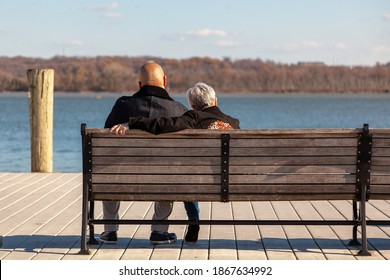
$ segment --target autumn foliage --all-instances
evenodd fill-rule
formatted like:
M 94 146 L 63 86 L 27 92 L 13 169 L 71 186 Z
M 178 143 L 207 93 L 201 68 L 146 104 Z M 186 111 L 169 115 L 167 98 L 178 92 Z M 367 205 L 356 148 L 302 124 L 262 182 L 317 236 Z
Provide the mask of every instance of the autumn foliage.
M 0 92 L 11 91 L 27 91 L 26 70 L 32 68 L 51 68 L 55 70 L 55 91 L 62 92 L 130 92 L 137 89 L 137 73 L 140 66 L 148 60 L 153 60 L 162 65 L 168 78 L 168 91 L 173 92 L 184 92 L 191 86 L 200 81 L 207 83 L 214 87 L 217 92 L 235 93 L 246 92 L 383 92 L 390 92 L 390 63 L 371 66 L 330 66 L 320 63 L 309 63 L 283 64 L 257 59 L 248 59 L 232 60 L 228 58 L 223 59 L 203 58 L 198 57 L 178 60 L 153 57 L 114 57 L 110 56 L 92 57 L 69 57 L 57 56 L 49 59 L 22 57 L 0 57 Z

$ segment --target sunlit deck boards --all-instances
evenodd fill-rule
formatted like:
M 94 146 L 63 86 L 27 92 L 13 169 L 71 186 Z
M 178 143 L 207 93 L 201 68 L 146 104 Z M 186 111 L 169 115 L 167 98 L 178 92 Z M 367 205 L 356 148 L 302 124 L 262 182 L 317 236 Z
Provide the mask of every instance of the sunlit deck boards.
M 120 227 L 118 244 L 93 246 L 90 255 L 78 255 L 80 244 L 82 174 L 78 173 L 55 173 L 51 174 L 25 173 L 0 173 L 0 235 L 4 237 L 3 246 L 0 250 L 0 259 L 8 260 L 23 259 L 99 259 L 112 260 L 123 259 L 154 260 L 163 259 L 172 260 L 215 259 L 244 260 L 281 259 L 294 260 L 315 259 L 313 260 L 372 259 L 379 260 L 390 259 L 390 226 L 368 226 L 369 249 L 373 256 L 367 257 L 356 256 L 357 249 L 347 245 L 351 235 L 351 226 L 201 226 L 199 241 L 195 244 L 189 244 L 183 241 L 186 225 L 172 225 L 169 230 L 177 233 L 179 241 L 170 245 L 154 246 L 149 243 L 150 225 L 125 225 Z M 202 219 L 212 218 L 231 219 L 269 219 L 273 218 L 284 219 L 338 219 L 351 218 L 351 201 L 327 201 L 297 202 L 266 202 L 200 203 Z M 150 218 L 153 213 L 153 204 L 149 202 L 122 202 L 121 215 L 127 218 Z M 390 200 L 385 201 L 371 201 L 367 207 L 368 219 L 390 219 Z M 182 202 L 177 202 L 171 218 L 185 219 L 185 211 Z M 101 203 L 97 203 L 97 213 L 101 214 Z M 95 226 L 98 235 L 102 230 L 102 226 Z

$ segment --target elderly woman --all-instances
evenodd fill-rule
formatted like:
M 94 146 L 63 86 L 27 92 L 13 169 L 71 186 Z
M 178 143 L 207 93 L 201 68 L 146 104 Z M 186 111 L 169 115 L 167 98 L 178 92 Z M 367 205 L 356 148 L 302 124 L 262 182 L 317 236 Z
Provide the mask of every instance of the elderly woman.
M 204 83 L 199 82 L 193 87 L 188 90 L 186 94 L 189 104 L 193 110 L 188 111 L 181 116 L 177 117 L 164 117 L 154 118 L 135 117 L 129 118 L 129 124 L 115 125 L 110 130 L 118 135 L 125 134 L 126 130 L 130 128 L 143 130 L 155 134 L 171 132 L 187 129 L 217 129 L 221 130 L 234 129 L 239 129 L 239 120 L 223 113 L 217 106 L 217 100 L 215 92 L 213 88 Z M 185 204 L 185 208 L 189 219 L 195 221 L 199 220 L 199 213 L 198 202 Z M 185 239 L 188 242 L 196 242 L 198 239 L 198 234 L 200 229 L 199 225 L 193 224 L 188 227 Z M 173 202 L 168 204 L 158 211 L 161 215 L 158 219 L 164 219 L 168 218 L 172 211 L 173 206 Z

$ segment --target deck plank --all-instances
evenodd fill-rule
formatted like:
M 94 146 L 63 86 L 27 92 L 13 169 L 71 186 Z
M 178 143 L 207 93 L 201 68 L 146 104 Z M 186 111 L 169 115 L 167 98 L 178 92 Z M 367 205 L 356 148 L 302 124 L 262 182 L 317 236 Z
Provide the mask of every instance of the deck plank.
M 11 206 L 0 212 L 1 213 L 0 220 L 3 220 L 0 224 L 0 234 L 4 236 L 4 241 L 6 250 L 1 249 L 0 254 L 0 258 L 4 258 L 10 252 L 12 248 L 16 248 L 22 243 L 54 217 L 63 211 L 67 206 L 73 202 L 76 197 L 80 197 L 79 185 L 77 185 L 81 178 L 80 174 L 70 174 L 66 176 L 57 177 L 62 180 L 55 180 L 53 176 L 52 183 L 56 191 L 50 192 L 39 199 L 31 201 L 27 200 L 25 202 L 27 206 L 19 211 L 10 212 L 8 216 L 9 208 L 15 209 Z M 69 186 L 63 188 L 67 183 Z
M 136 228 L 136 230 L 134 234 L 124 253 L 121 258 L 123 260 L 149 260 L 153 251 L 154 247 L 149 241 L 149 237 L 151 232 L 150 225 L 141 225 Z M 151 219 L 153 215 L 154 211 L 154 206 L 153 202 L 147 202 L 144 205 L 145 209 L 145 213 L 144 218 L 147 219 Z
M 14 230 L 8 235 L 23 237 L 16 241 L 20 241 L 24 237 L 26 237 L 24 241 L 18 244 L 11 241 L 6 243 L 9 245 L 13 243 L 15 248 L 5 259 L 31 259 L 50 243 L 51 240 L 69 223 L 78 215 L 77 209 L 81 200 L 79 188 L 74 188 L 62 198 L 59 203 L 52 204 L 48 208 L 31 218 L 30 220 Z
M 209 253 L 209 239 L 210 235 L 211 227 L 210 225 L 201 225 L 200 228 L 198 240 L 196 243 L 188 242 L 183 241 L 182 253 L 181 251 L 180 260 L 207 260 Z M 211 216 L 211 202 L 199 202 L 200 214 L 200 220 L 209 220 Z
M 237 256 L 234 226 L 230 225 L 211 225 L 210 234 L 210 245 L 209 260 L 236 260 Z M 232 214 L 231 203 L 212 202 L 211 209 L 211 217 L 213 220 L 220 219 L 231 220 L 233 219 Z
M 310 259 L 315 260 L 324 260 L 325 257 L 310 233 L 305 226 L 291 226 L 285 225 L 283 229 L 295 254 L 296 258 L 299 260 L 306 260 Z M 292 205 L 288 202 L 272 202 L 272 205 L 277 215 L 278 219 L 283 220 L 300 220 L 299 216 Z
M 0 181 L 0 194 L 3 194 L 3 191 L 10 188 L 19 183 L 27 180 L 31 180 L 35 174 L 25 173 L 0 173 L 1 174 Z
M 259 226 L 260 231 L 263 245 L 266 251 L 267 259 L 272 260 L 295 260 L 296 257 L 288 241 L 284 231 L 281 226 Z M 270 202 L 252 202 L 253 207 L 256 218 L 262 220 L 269 220 L 277 218 L 276 214 Z
M 308 230 L 323 253 L 326 259 L 331 260 L 352 260 L 356 259 L 351 254 L 351 252 L 339 238 L 332 228 L 329 226 L 317 226 L 309 225 L 306 226 Z M 298 201 L 296 202 L 291 202 L 294 208 L 302 220 L 324 220 L 321 216 L 309 201 Z M 351 227 L 345 227 L 350 234 L 351 231 Z
M 264 248 L 262 244 L 259 230 L 257 226 L 244 226 L 236 225 L 235 228 L 238 260 L 267 260 Z M 255 216 L 253 212 L 252 204 L 249 202 L 232 202 L 233 218 L 239 220 L 254 220 Z

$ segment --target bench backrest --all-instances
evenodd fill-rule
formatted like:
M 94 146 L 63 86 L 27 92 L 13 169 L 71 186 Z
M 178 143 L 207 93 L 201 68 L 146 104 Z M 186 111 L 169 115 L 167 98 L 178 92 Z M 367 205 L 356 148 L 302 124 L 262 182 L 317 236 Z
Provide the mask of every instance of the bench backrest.
M 370 162 L 359 166 L 360 152 L 369 153 L 359 147 L 363 129 L 316 129 L 252 130 L 213 131 L 205 130 L 188 130 L 156 136 L 142 131 L 131 130 L 124 136 L 116 136 L 103 129 L 85 129 L 83 143 L 84 175 L 90 182 L 90 198 L 97 200 L 149 200 L 205 201 L 292 200 L 324 200 L 355 199 L 357 194 L 357 178 L 370 179 L 369 199 L 390 199 L 390 129 L 377 129 L 378 135 L 373 134 L 370 144 Z M 368 170 L 362 177 L 359 173 L 361 168 Z

